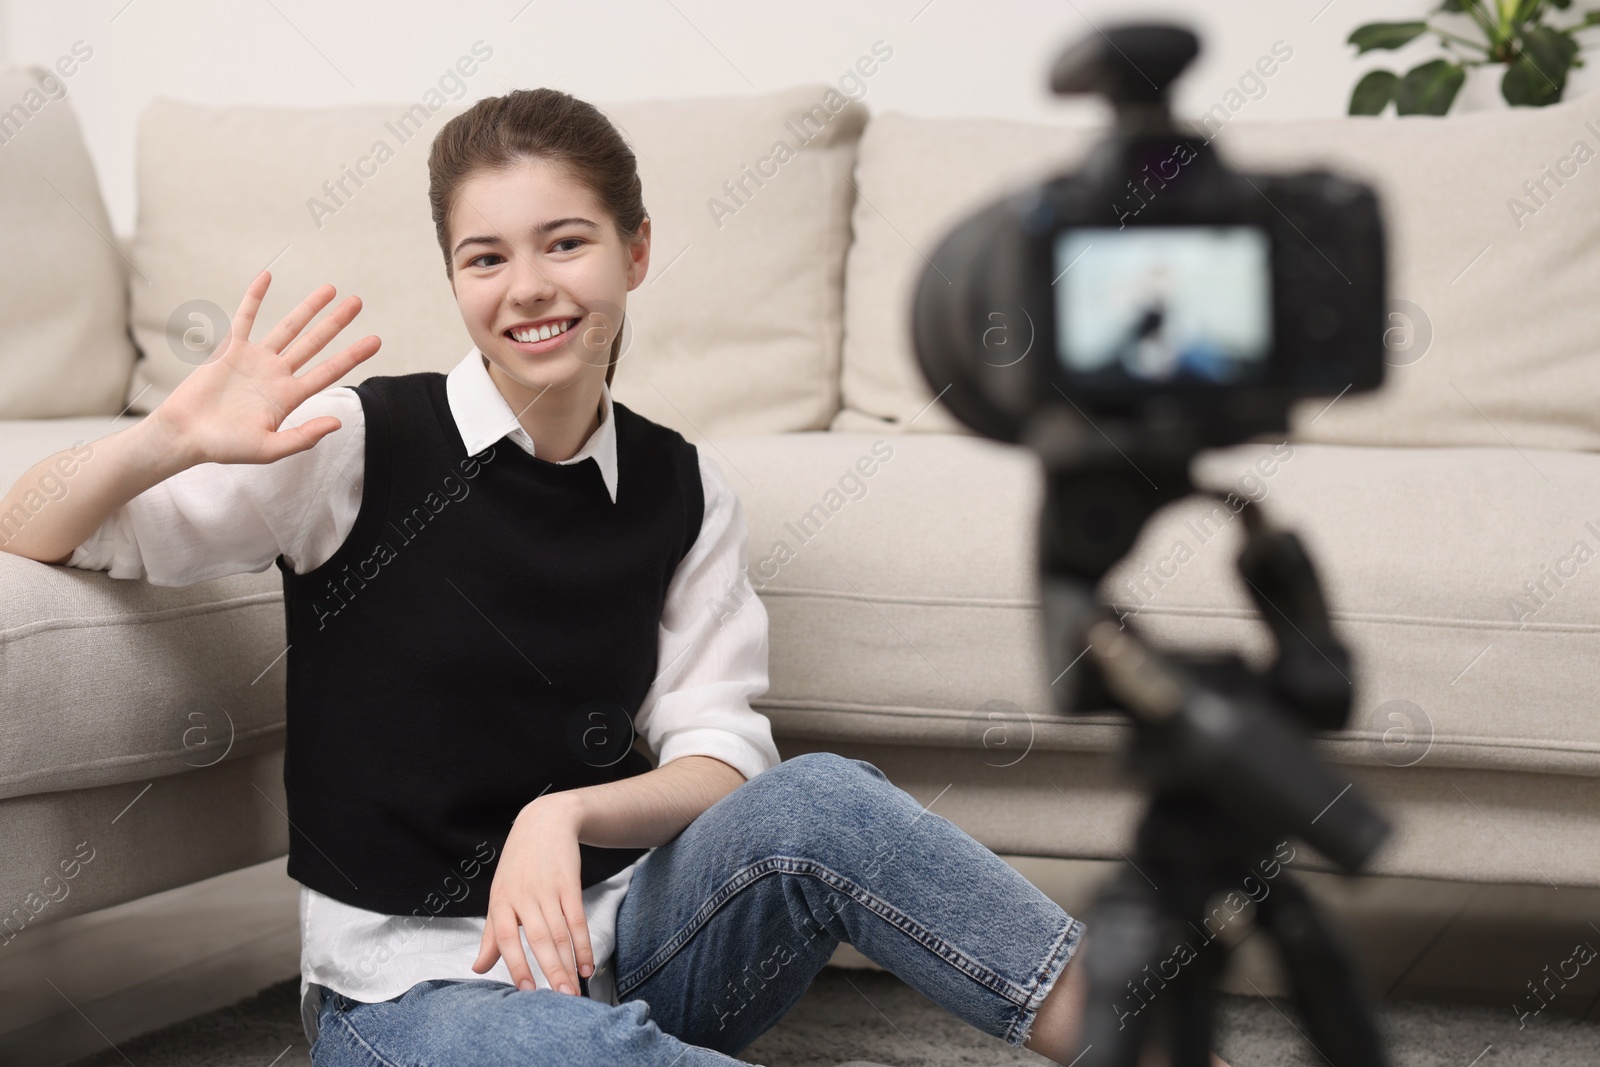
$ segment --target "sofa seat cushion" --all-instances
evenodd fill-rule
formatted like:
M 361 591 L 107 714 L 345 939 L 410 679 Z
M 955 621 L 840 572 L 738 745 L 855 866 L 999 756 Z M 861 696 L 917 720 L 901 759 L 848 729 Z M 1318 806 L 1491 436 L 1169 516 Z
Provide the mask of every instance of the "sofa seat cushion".
M 1352 763 L 1492 768 L 1600 775 L 1600 717 L 1592 714 L 1600 640 L 1600 513 L 1600 455 L 1505 448 L 1396 448 L 1258 443 L 1205 453 L 1192 469 L 1199 483 L 1260 500 L 1269 519 L 1299 531 L 1320 570 L 1337 633 L 1351 648 L 1358 668 L 1352 728 L 1322 742 L 1331 758 Z M 867 434 L 836 432 L 717 440 L 715 445 L 745 503 L 750 525 L 750 577 L 771 618 L 771 688 L 758 702 L 782 736 L 960 746 L 1005 744 L 1086 750 L 1114 749 L 1126 730 L 1115 715 L 1061 717 L 1053 711 L 1047 688 L 1033 554 L 1041 478 L 1032 453 L 962 434 Z M 1270 639 L 1233 569 L 1243 527 L 1231 508 L 1197 497 L 1158 511 L 1133 551 L 1107 575 L 1100 590 L 1164 646 L 1210 652 L 1238 649 L 1258 668 L 1270 653 Z
M 1600 775 L 1600 720 L 1591 710 L 1600 634 L 1600 512 L 1582 503 L 1600 496 L 1600 455 L 1487 448 L 1410 449 L 1261 443 L 1206 453 L 1194 467 L 1201 483 L 1260 500 L 1270 518 L 1300 531 L 1320 569 L 1338 631 L 1358 660 L 1353 728 L 1322 741 L 1331 758 L 1351 763 Z M 1116 714 L 1060 717 L 1050 707 L 1039 627 L 1033 548 L 1040 473 L 1031 453 L 962 434 L 879 435 L 814 432 L 720 438 L 704 441 L 740 493 L 749 526 L 749 578 L 771 620 L 770 691 L 755 702 L 785 738 L 1109 752 L 1126 732 Z M 269 570 L 169 590 L 0 553 L 0 706 L 6 743 L 0 754 L 0 797 L 148 779 L 282 745 L 284 644 L 280 578 Z M 1241 649 L 1260 666 L 1269 641 L 1231 569 L 1243 523 L 1197 498 L 1158 512 L 1131 555 L 1108 575 L 1101 590 L 1158 642 L 1195 650 Z M 135 421 L 127 418 L 0 422 L 0 476 L 9 484 L 37 458 Z M 733 588 L 707 611 L 738 611 L 747 601 Z

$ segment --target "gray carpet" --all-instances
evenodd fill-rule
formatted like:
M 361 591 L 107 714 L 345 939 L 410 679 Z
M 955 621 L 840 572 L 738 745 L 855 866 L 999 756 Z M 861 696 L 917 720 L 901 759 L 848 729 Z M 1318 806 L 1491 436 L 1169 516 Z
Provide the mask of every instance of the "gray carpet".
M 958 1065 L 1045 1065 L 1051 1061 L 984 1035 L 952 1017 L 887 973 L 825 968 L 794 1011 L 743 1053 L 744 1060 L 772 1067 L 834 1067 L 849 1060 L 867 1060 L 897 1067 L 954 1067 Z M 1532 1018 L 1521 1031 L 1510 1009 L 1391 1003 L 1382 1012 L 1395 1067 L 1591 1067 L 1600 1062 L 1600 1026 L 1555 1018 Z M 120 1043 L 120 1052 L 111 1049 L 73 1063 L 74 1067 L 256 1067 L 303 1067 L 310 1062 L 297 1014 L 298 978 L 279 983 L 232 1006 Z M 1253 998 L 1225 997 L 1219 1020 L 1220 1037 L 1217 1051 L 1235 1067 L 1311 1067 L 1327 1063 L 1297 1035 L 1291 1007 Z

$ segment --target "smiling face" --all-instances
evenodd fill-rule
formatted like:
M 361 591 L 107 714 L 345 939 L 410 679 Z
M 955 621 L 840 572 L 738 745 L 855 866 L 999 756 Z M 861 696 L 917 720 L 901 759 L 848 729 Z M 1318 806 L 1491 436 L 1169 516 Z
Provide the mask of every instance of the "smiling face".
M 521 412 L 549 389 L 541 404 L 565 411 L 595 410 L 628 293 L 643 280 L 649 263 L 649 219 L 631 242 L 618 233 L 614 220 L 591 190 L 562 164 L 528 159 L 505 169 L 481 169 L 468 176 L 457 189 L 448 225 L 453 290 L 470 337 L 490 362 L 490 374 L 515 411 Z

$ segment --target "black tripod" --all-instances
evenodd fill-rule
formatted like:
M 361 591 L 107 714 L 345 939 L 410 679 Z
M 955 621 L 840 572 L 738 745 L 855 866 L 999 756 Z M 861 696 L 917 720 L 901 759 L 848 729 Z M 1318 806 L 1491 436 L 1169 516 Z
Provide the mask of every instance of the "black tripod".
M 1298 836 L 1346 872 L 1358 871 L 1388 833 L 1386 823 L 1312 751 L 1309 731 L 1338 729 L 1347 721 L 1352 696 L 1350 656 L 1333 634 L 1314 566 L 1293 532 L 1271 528 L 1253 504 L 1241 507 L 1248 537 L 1237 566 L 1276 642 L 1276 656 L 1266 672 L 1254 672 L 1238 657 L 1175 656 L 1157 652 L 1093 594 L 1100 577 L 1131 547 L 1140 527 L 1158 506 L 1196 491 L 1188 479 L 1188 454 L 1143 455 L 1125 438 L 1126 452 L 1076 439 L 1052 442 L 1048 429 L 1033 442 L 1045 459 L 1048 481 L 1040 538 L 1046 636 L 1063 711 L 1118 708 L 1132 715 L 1129 766 L 1152 793 L 1132 858 L 1098 898 L 1089 924 L 1091 948 L 1084 960 L 1089 989 L 1078 1067 L 1133 1067 L 1147 1042 L 1166 1043 L 1173 1067 L 1209 1067 L 1215 992 L 1228 947 L 1216 934 L 1235 910 L 1210 907 L 1224 894 L 1250 899 L 1283 964 L 1311 1044 L 1335 1067 L 1384 1067 L 1388 1062 L 1349 950 L 1274 854 L 1279 844 Z

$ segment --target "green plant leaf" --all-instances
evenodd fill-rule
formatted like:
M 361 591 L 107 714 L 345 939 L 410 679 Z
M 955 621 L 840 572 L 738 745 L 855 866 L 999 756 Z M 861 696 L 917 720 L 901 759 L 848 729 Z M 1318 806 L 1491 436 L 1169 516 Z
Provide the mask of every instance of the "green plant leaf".
M 1544 27 L 1523 27 L 1519 33 L 1521 48 L 1518 55 L 1508 66 L 1502 81 L 1502 93 L 1507 101 L 1514 106 L 1545 106 L 1559 101 L 1562 97 L 1569 70 L 1579 47 L 1570 34 Z
M 1590 11 L 1585 14 L 1583 21 L 1573 28 L 1580 28 L 1600 24 L 1600 11 Z
M 1443 59 L 1436 59 L 1413 68 L 1401 78 L 1395 92 L 1396 111 L 1400 114 L 1442 115 L 1446 113 L 1465 79 L 1465 70 L 1462 65 Z
M 1568 32 L 1540 26 L 1522 27 L 1518 35 L 1524 52 L 1528 52 L 1539 68 L 1547 73 L 1553 82 L 1560 83 L 1564 80 L 1566 70 L 1579 49 L 1577 42 Z
M 1527 54 L 1519 56 L 1509 64 L 1501 81 L 1502 96 L 1513 106 L 1540 107 L 1559 101 L 1562 94 L 1562 86 L 1552 86 L 1550 80 L 1530 63 Z
M 1441 0 L 1441 2 L 1435 10 L 1441 13 L 1465 13 L 1466 9 L 1462 0 Z
M 1371 23 L 1356 28 L 1347 39 L 1347 43 L 1357 45 L 1358 55 L 1374 49 L 1396 49 L 1406 45 L 1428 29 L 1425 21 L 1389 23 Z
M 1393 98 L 1396 87 L 1400 80 L 1398 75 L 1388 70 L 1377 69 L 1366 74 L 1356 85 L 1349 100 L 1348 115 L 1377 115 L 1383 112 Z

